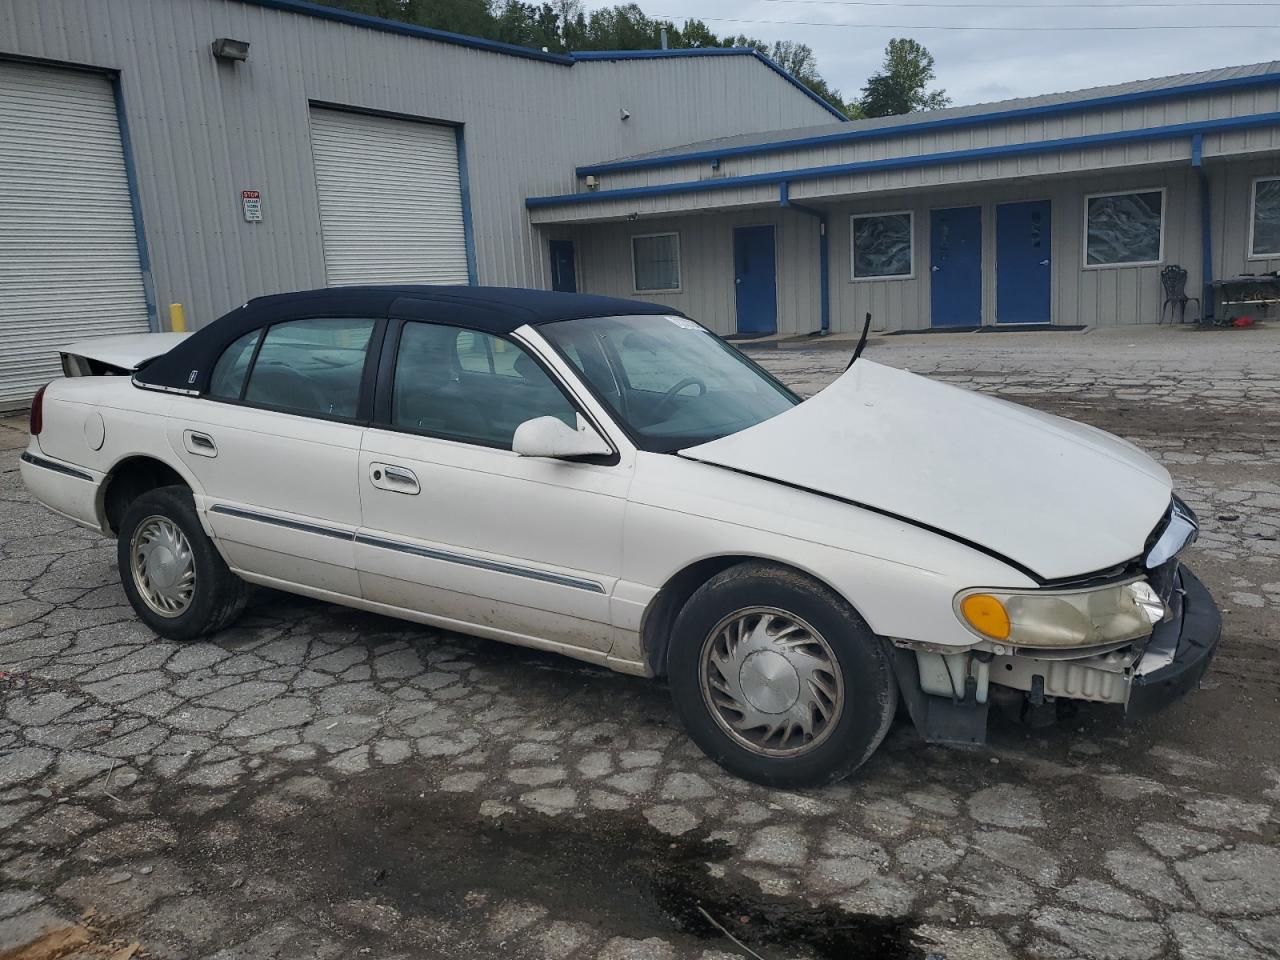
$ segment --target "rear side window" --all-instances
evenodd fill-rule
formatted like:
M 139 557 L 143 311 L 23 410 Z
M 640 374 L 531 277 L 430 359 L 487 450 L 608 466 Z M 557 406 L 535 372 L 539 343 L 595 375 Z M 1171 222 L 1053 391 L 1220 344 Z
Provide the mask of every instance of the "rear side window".
M 249 376 L 243 399 L 247 402 L 296 412 L 343 418 L 355 418 L 357 411 L 365 358 L 374 325 L 372 319 L 316 318 L 279 323 L 268 328 Z
M 253 353 L 261 333 L 261 330 L 254 330 L 233 342 L 223 353 L 215 365 L 211 378 L 209 394 L 215 397 L 227 399 L 239 399 Z

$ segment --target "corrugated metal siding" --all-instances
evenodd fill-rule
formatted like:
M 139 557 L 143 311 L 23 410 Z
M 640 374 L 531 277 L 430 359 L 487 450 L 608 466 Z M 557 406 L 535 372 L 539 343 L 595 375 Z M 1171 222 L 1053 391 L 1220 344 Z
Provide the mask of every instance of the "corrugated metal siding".
M 1041 119 L 1031 119 L 801 149 L 768 154 L 725 158 L 714 171 L 708 161 L 673 166 L 607 173 L 600 177 L 600 191 L 739 177 L 1050 140 L 1173 125 L 1193 121 L 1280 112 L 1280 86 L 1175 99 Z M 849 174 L 793 182 L 792 193 L 797 198 L 816 199 L 893 189 L 914 189 L 951 184 L 1134 167 L 1190 158 L 1190 137 L 1180 139 L 1100 146 L 1005 158 L 977 159 L 940 165 Z M 1203 151 L 1207 158 L 1280 151 L 1280 126 L 1205 135 Z M 656 215 L 706 206 L 721 208 L 755 202 L 761 188 L 752 187 L 642 199 Z M 535 222 L 581 222 L 592 217 L 612 216 L 643 201 L 632 198 L 611 200 L 606 197 L 595 203 L 534 211 Z
M 783 335 L 817 329 L 820 322 L 820 290 L 817 218 L 777 208 L 669 220 L 646 220 L 639 223 L 602 224 L 567 232 L 559 231 L 554 235 L 575 239 L 580 268 L 579 287 L 582 291 L 665 303 L 674 306 L 722 335 L 736 332 L 736 308 L 733 254 L 733 228 L 744 225 L 774 224 L 777 263 L 778 329 Z M 631 236 L 670 230 L 680 234 L 682 291 L 656 294 L 635 295 L 632 284 Z
M 869 310 L 876 330 L 919 329 L 930 325 L 929 223 L 931 209 L 979 205 L 982 209 L 983 258 L 982 311 L 984 324 L 996 321 L 996 205 L 1023 200 L 1047 199 L 1052 203 L 1051 270 L 1051 311 L 1053 323 L 1099 326 L 1158 322 L 1163 295 L 1159 274 L 1163 264 L 1180 264 L 1188 270 L 1188 294 L 1201 293 L 1200 181 L 1188 163 L 1083 177 L 1070 176 L 1013 184 L 991 184 L 978 191 L 947 188 L 883 194 L 828 206 L 832 330 L 857 331 Z M 779 333 L 811 333 L 821 325 L 816 220 L 774 206 L 732 211 L 705 211 L 697 215 L 548 228 L 548 235 L 575 239 L 581 268 L 579 279 L 582 290 L 631 298 L 630 236 L 672 230 L 681 234 L 683 292 L 640 297 L 671 303 L 723 335 L 736 331 L 732 252 L 732 227 L 756 222 L 777 225 Z M 1085 197 L 1091 193 L 1164 188 L 1164 260 L 1160 266 L 1083 267 Z M 1247 259 L 1249 195 L 1254 176 L 1280 175 L 1280 155 L 1266 159 L 1214 163 L 1208 168 L 1213 196 L 1215 276 L 1280 269 L 1280 260 Z M 905 209 L 913 211 L 915 274 L 911 280 L 853 280 L 850 272 L 850 216 Z
M 40 385 L 60 374 L 58 348 L 90 336 L 148 331 L 149 321 L 113 91 L 103 75 L 0 63 L 0 180 L 4 194 L 0 206 L 0 364 L 0 408 L 26 404 Z
M 184 302 L 194 323 L 205 323 L 253 295 L 324 285 L 321 228 L 309 139 L 308 102 L 356 107 L 465 125 L 475 244 L 481 283 L 548 285 L 546 242 L 531 229 L 522 203 L 526 196 L 574 189 L 574 164 L 698 139 L 827 120 L 830 114 L 753 58 L 702 58 L 582 63 L 569 67 L 381 32 L 223 0 L 0 0 L 0 53 L 120 69 L 158 300 Z M 210 55 L 210 41 L 223 35 L 251 41 L 249 61 L 236 65 L 220 63 Z M 248 225 L 241 216 L 238 193 L 245 188 L 262 191 L 264 222 Z
M 1188 292 L 1195 296 L 1201 283 L 1198 183 L 1189 165 L 1089 177 L 1052 178 L 1035 183 L 993 186 L 980 192 L 939 190 L 917 193 L 906 203 L 900 194 L 838 205 L 832 215 L 832 330 L 857 330 L 866 311 L 872 311 L 874 330 L 921 329 L 930 325 L 929 221 L 932 208 L 982 205 L 983 279 L 982 322 L 996 322 L 996 204 L 1021 200 L 1049 199 L 1052 213 L 1051 320 L 1055 323 L 1105 326 L 1157 322 L 1163 297 L 1159 277 L 1161 266 L 1083 267 L 1084 197 L 1095 192 L 1165 188 L 1164 225 L 1164 263 L 1180 264 L 1188 269 Z M 851 281 L 849 216 L 854 213 L 871 213 L 910 208 L 914 218 L 915 278 L 909 280 Z
M 828 122 L 812 126 L 758 133 L 745 133 L 735 136 L 703 141 L 632 156 L 631 160 L 662 157 L 696 151 L 757 145 L 804 137 L 822 136 L 837 132 L 866 132 L 883 131 L 888 134 L 926 122 L 1073 103 L 1115 96 L 1154 92 L 1209 82 L 1237 80 L 1280 72 L 1280 60 L 1141 80 L 1106 86 L 1000 101 L 961 105 L 932 111 L 839 123 Z
M 415 283 L 466 284 L 468 276 L 456 137 L 452 127 L 321 109 L 312 110 L 311 127 L 327 280 L 330 285 L 406 282 Z

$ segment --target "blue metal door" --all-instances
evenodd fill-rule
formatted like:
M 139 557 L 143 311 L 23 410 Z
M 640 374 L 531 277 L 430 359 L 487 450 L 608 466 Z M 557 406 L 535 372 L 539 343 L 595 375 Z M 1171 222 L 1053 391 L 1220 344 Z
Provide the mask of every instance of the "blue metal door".
M 1051 209 L 1049 200 L 1032 201 L 1000 204 L 996 208 L 996 323 L 1003 324 L 1049 323 L 1051 319 Z
M 737 330 L 739 334 L 767 335 L 775 333 L 777 328 L 776 272 L 774 226 L 767 225 L 734 228 L 734 257 L 736 296 Z
M 550 251 L 552 282 L 552 290 L 562 292 L 577 292 L 575 258 L 573 241 L 568 240 L 550 240 Z
M 931 325 L 935 327 L 976 327 L 982 323 L 982 270 L 981 207 L 960 207 L 931 210 L 930 232 Z

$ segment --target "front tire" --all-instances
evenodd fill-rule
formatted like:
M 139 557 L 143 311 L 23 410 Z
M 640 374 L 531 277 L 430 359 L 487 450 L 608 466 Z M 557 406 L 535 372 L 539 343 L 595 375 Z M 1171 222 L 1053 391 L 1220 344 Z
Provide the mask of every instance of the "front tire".
M 158 634 L 168 639 L 184 641 L 214 633 L 230 625 L 244 609 L 247 585 L 230 571 L 201 526 L 190 490 L 176 485 L 151 489 L 134 500 L 126 510 L 118 532 L 118 567 L 123 588 L 138 617 Z
M 669 684 L 677 713 L 693 741 L 712 759 L 737 776 L 773 787 L 798 787 L 830 784 L 850 775 L 872 754 L 887 732 L 897 707 L 897 686 L 884 645 L 849 604 L 823 584 L 797 571 L 755 561 L 737 565 L 711 578 L 689 600 L 675 621 L 668 660 Z

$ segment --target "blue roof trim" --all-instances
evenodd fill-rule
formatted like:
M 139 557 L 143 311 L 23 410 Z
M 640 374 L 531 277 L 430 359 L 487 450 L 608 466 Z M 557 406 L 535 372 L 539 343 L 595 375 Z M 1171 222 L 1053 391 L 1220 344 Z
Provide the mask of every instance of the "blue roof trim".
M 549 53 L 535 49 L 406 23 L 329 7 L 303 0 L 239 0 L 252 5 L 313 17 L 384 32 L 447 43 L 495 53 L 571 66 L 575 60 L 567 55 Z
M 1129 105 L 1204 93 L 1219 92 L 1280 84 L 1280 71 L 1251 76 L 1201 82 L 1183 85 L 961 116 L 946 117 L 889 127 L 851 130 L 743 146 L 705 149 L 655 157 L 620 160 L 581 166 L 575 171 L 579 177 L 621 171 L 672 166 L 705 160 L 780 152 L 803 148 L 878 139 L 887 139 L 998 122 L 1054 116 L 1087 110 Z
M 1201 134 L 1280 125 L 1280 112 L 1269 113 L 1063 138 L 927 154 L 921 154 L 826 166 L 783 170 L 751 175 L 678 182 L 667 184 L 578 193 L 556 196 L 526 198 L 525 205 L 530 209 L 589 203 L 608 200 L 722 190 L 745 186 L 768 185 L 834 176 L 892 169 L 905 169 L 1127 143 L 1181 138 Z
M 751 47 L 706 47 L 693 48 L 623 51 L 583 51 L 569 54 L 576 61 L 624 60 L 676 58 L 706 56 L 751 56 L 758 60 L 827 111 L 843 122 L 849 119 L 843 112 L 817 94 L 794 77 L 768 56 Z M 579 168 L 580 176 L 597 168 Z

